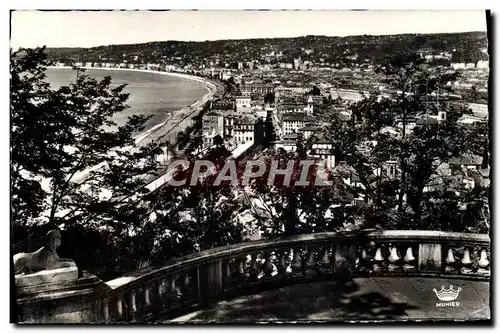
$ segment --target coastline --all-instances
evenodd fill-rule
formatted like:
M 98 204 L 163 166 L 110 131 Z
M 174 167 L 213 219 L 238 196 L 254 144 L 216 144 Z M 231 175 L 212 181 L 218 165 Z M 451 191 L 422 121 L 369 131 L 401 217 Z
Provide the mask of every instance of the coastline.
M 147 73 L 173 76 L 187 79 L 203 83 L 208 90 L 216 88 L 214 84 L 209 80 L 205 78 L 200 77 L 187 74 L 171 72 L 150 70 L 146 69 L 119 68 L 99 67 L 84 67 L 86 66 L 78 68 L 89 69 L 103 70 L 114 71 L 126 71 Z M 47 66 L 47 68 L 51 68 L 58 69 L 56 68 L 67 69 L 72 69 L 72 66 Z
M 177 110 L 169 111 L 170 116 L 167 120 L 148 129 L 141 133 L 136 134 L 134 138 L 137 145 L 152 134 L 168 124 L 170 120 L 174 119 L 174 112 L 176 116 L 181 116 L 182 120 L 173 126 L 178 126 L 178 125 L 191 117 L 185 117 L 184 113 L 189 112 L 193 113 L 198 110 L 209 100 L 213 97 L 216 91 L 216 85 L 208 79 L 196 76 L 180 73 L 167 72 L 144 69 L 118 68 L 96 67 L 78 67 L 85 69 L 90 69 L 114 71 L 126 71 L 146 73 L 172 76 L 185 79 L 199 82 L 204 84 L 205 88 L 207 89 L 207 93 L 199 100 L 189 105 Z M 46 68 L 51 68 L 72 69 L 72 66 L 49 66 Z

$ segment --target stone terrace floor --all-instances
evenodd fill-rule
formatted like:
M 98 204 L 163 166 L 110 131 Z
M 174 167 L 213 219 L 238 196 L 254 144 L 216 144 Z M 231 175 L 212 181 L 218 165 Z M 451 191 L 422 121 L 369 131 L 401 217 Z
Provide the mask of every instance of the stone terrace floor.
M 395 278 L 374 277 L 370 278 L 356 278 L 346 284 L 338 285 L 328 282 L 295 285 L 220 302 L 210 309 L 201 310 L 169 321 L 179 323 L 245 323 L 268 322 L 303 322 L 382 321 L 431 320 L 484 320 L 490 318 L 490 297 L 489 282 L 484 282 L 455 279 L 419 277 Z M 439 302 L 432 289 L 440 290 L 443 284 L 447 290 L 451 284 L 455 290 L 459 287 L 463 288 L 455 301 L 460 303 L 455 307 L 437 307 L 435 303 Z

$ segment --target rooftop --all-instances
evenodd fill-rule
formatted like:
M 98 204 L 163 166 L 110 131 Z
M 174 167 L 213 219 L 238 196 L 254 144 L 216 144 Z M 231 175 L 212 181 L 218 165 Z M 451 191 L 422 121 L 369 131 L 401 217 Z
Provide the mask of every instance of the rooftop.
M 320 126 L 312 125 L 307 125 L 309 126 L 305 126 L 299 129 L 299 131 L 320 131 L 321 129 L 321 127 Z
M 420 118 L 416 120 L 416 124 L 419 125 L 436 125 L 439 123 L 437 119 L 429 117 L 423 117 L 425 118 Z
M 316 121 L 316 118 L 312 116 L 308 115 L 304 113 L 289 113 L 283 115 L 283 122 L 288 121 L 297 121 L 308 122 L 312 122 Z
M 277 110 L 284 111 L 282 110 L 287 110 L 304 109 L 307 105 L 307 104 L 300 102 L 296 103 L 291 103 L 281 104 L 277 106 Z
M 203 117 L 208 116 L 220 116 L 220 115 L 217 111 L 213 110 L 214 111 L 209 111 L 209 112 L 203 115 Z
M 211 109 L 222 110 L 230 110 L 235 108 L 234 102 L 232 101 L 220 101 L 212 103 Z
M 469 154 L 465 154 L 459 157 L 452 157 L 448 163 L 451 165 L 481 165 L 483 161 L 483 159 L 481 156 Z

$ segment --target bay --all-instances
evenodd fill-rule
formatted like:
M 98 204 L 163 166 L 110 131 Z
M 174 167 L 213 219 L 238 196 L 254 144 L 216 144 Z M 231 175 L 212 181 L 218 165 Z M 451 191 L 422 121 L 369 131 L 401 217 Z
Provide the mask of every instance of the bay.
M 129 98 L 127 102 L 130 108 L 112 117 L 118 126 L 125 123 L 128 117 L 134 114 L 141 115 L 151 115 L 152 117 L 146 124 L 145 131 L 156 125 L 161 123 L 168 118 L 168 113 L 178 110 L 191 105 L 202 98 L 208 91 L 203 83 L 185 78 L 170 75 L 163 73 L 157 73 L 145 72 L 134 70 L 110 70 L 89 68 L 85 70 L 85 74 L 100 80 L 106 76 L 110 76 L 112 80 L 112 88 L 126 83 L 127 85 L 124 91 L 130 94 Z M 76 72 L 70 68 L 51 68 L 47 68 L 47 81 L 55 88 L 75 82 L 76 78 Z

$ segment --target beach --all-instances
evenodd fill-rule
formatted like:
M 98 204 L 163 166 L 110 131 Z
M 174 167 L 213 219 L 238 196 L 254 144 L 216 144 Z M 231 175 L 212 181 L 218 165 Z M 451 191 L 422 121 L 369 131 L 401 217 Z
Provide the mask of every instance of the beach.
M 169 111 L 165 111 L 166 115 L 166 120 L 160 122 L 140 133 L 134 135 L 135 142 L 138 147 L 142 146 L 152 142 L 157 142 L 164 148 L 163 144 L 167 142 L 174 142 L 177 138 L 177 134 L 182 131 L 192 123 L 191 121 L 194 116 L 196 116 L 206 102 L 213 98 L 217 88 L 216 84 L 206 79 L 185 74 L 138 69 L 100 68 L 102 67 L 82 67 L 86 69 L 92 69 L 101 71 L 123 71 L 147 73 L 158 75 L 164 75 L 178 77 L 184 79 L 196 81 L 202 83 L 207 91 L 200 99 L 188 106 L 178 109 Z M 102 163 L 91 168 L 85 170 L 75 175 L 74 180 L 77 181 L 84 179 L 91 170 L 101 168 L 105 164 Z M 72 67 L 66 66 L 54 66 L 48 68 L 65 69 L 72 69 Z M 158 156 L 159 159 L 166 161 L 168 157 L 164 156 Z M 131 147 L 124 147 L 124 149 L 134 149 Z

